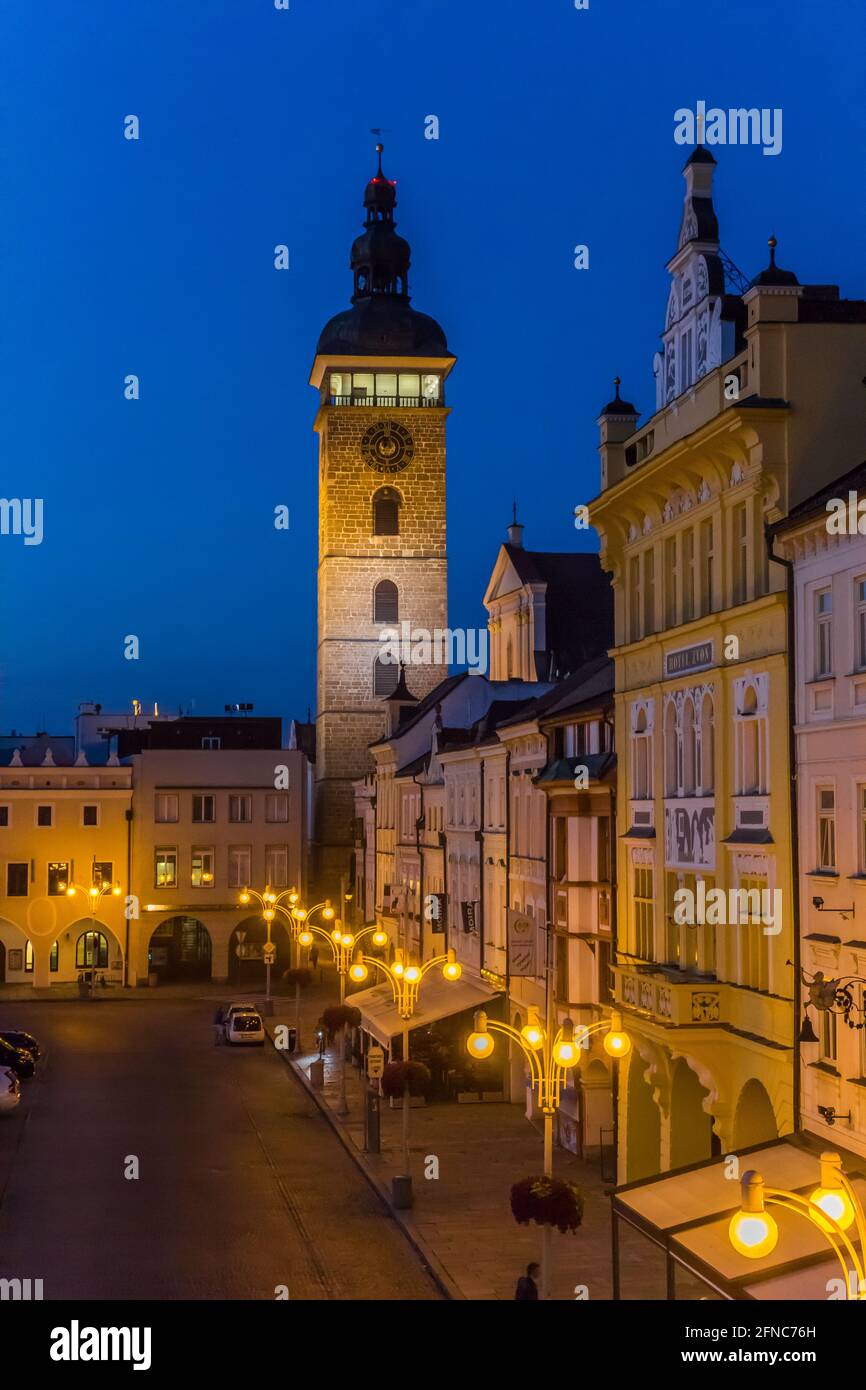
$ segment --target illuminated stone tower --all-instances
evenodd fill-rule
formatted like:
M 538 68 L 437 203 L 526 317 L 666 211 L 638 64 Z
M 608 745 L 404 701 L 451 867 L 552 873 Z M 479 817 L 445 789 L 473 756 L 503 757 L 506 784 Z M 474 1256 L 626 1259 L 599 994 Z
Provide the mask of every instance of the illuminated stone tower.
M 352 307 L 331 318 L 319 340 L 310 381 L 321 395 L 314 427 L 319 436 L 319 537 L 315 841 L 317 886 L 332 895 L 349 867 L 352 845 L 352 782 L 370 769 L 369 744 L 386 733 L 389 706 L 385 702 L 397 683 L 399 667 L 383 658 L 383 633 L 407 623 L 412 631 L 447 628 L 445 380 L 454 362 L 439 324 L 411 307 L 408 291 L 410 245 L 395 231 L 396 184 L 382 174 L 381 146 L 377 172 L 364 189 L 365 229 L 352 246 L 350 266 L 355 280 Z M 405 681 L 414 697 L 423 698 L 447 673 L 447 666 L 409 664 Z

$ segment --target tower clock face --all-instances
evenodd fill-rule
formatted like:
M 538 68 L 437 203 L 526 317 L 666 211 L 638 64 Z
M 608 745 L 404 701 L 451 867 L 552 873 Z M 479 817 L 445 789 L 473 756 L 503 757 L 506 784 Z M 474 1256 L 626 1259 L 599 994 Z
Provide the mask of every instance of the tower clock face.
M 369 467 L 381 473 L 396 473 L 406 468 L 414 457 L 414 440 L 409 430 L 399 422 L 386 420 L 377 423 L 369 427 L 362 438 L 361 447 L 364 458 Z

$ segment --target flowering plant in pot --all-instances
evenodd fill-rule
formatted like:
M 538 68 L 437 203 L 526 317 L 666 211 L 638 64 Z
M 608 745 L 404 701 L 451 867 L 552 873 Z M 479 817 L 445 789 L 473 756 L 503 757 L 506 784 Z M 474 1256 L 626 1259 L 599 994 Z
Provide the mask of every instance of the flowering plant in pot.
M 539 1175 L 526 1178 L 512 1186 L 511 1193 L 511 1208 L 516 1221 L 521 1224 L 527 1224 L 531 1221 L 543 1226 L 554 1226 L 562 1232 L 574 1231 L 581 1225 L 584 1208 L 584 1198 L 581 1189 L 574 1184 L 544 1175 Z
M 431 1072 L 425 1064 L 418 1061 L 408 1060 L 390 1062 L 384 1068 L 381 1080 L 383 1094 L 389 1098 L 402 1097 L 402 1141 L 404 1165 L 403 1178 L 407 1180 L 407 1195 L 400 1205 L 411 1203 L 411 1191 L 409 1157 L 409 1104 L 410 1096 L 422 1096 L 428 1093 L 431 1082 Z
M 330 1043 L 340 1031 L 342 1035 L 339 1051 L 340 1063 L 340 1089 L 337 1113 L 343 1117 L 349 1113 L 346 1090 L 346 1035 L 348 1027 L 358 1027 L 363 1019 L 358 1007 L 343 1004 L 329 1006 L 324 1009 L 319 1022 Z

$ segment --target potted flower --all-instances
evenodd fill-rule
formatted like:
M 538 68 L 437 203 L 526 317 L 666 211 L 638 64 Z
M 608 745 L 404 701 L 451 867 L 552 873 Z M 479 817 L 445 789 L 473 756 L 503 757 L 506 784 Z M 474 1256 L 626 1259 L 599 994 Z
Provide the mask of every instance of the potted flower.
M 531 1221 L 543 1226 L 552 1226 L 564 1233 L 575 1230 L 581 1225 L 584 1208 L 584 1198 L 581 1189 L 574 1184 L 545 1175 L 527 1177 L 512 1186 L 511 1193 L 511 1208 L 516 1221 L 521 1224 L 527 1224 Z
M 319 1023 L 326 1035 L 329 1042 L 333 1041 L 338 1032 L 342 1034 L 339 1050 L 340 1062 L 340 1087 L 337 1114 L 345 1117 L 349 1112 L 346 1091 L 346 1078 L 345 1061 L 347 1028 L 360 1026 L 362 1016 L 360 1010 L 353 1006 L 341 1004 L 326 1007 L 323 1011 Z

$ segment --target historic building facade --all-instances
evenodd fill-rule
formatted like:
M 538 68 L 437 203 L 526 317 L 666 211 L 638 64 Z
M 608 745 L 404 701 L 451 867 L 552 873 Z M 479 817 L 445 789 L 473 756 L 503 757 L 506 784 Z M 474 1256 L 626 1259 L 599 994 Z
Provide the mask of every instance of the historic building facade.
M 448 630 L 445 487 L 445 383 L 454 362 L 439 324 L 410 307 L 407 281 L 411 249 L 395 228 L 396 187 L 382 172 L 380 151 L 379 169 L 364 190 L 365 230 L 352 245 L 351 262 L 354 279 L 352 308 L 335 316 L 321 332 L 310 382 L 320 394 L 315 429 L 319 436 L 319 549 L 315 838 L 317 847 L 316 874 L 321 891 L 336 896 L 341 876 L 348 874 L 352 848 L 353 782 L 370 768 L 368 746 L 385 732 L 386 712 L 382 702 L 397 683 L 397 668 L 386 635 L 395 633 L 412 645 L 411 688 L 422 697 L 448 673 L 449 651 L 418 646 L 419 633 L 431 641 Z
M 809 1001 L 808 982 L 821 972 L 827 981 L 866 975 L 866 523 L 856 509 L 866 497 L 866 466 L 861 465 L 802 503 L 773 529 L 774 551 L 791 565 L 794 605 L 799 886 L 801 937 L 799 998 Z M 802 1041 L 801 1109 L 803 1125 L 834 1149 L 840 1144 L 866 1157 L 866 1029 L 862 1012 L 863 986 L 853 985 L 854 1009 L 849 1012 L 808 1009 L 813 1040 Z
M 599 419 L 602 493 L 589 507 L 615 594 L 616 739 L 621 771 L 618 799 L 618 932 L 615 992 L 635 1044 L 624 1068 L 620 1097 L 620 1181 L 637 1179 L 792 1130 L 796 986 L 791 966 L 797 925 L 792 865 L 786 583 L 784 568 L 769 561 L 763 530 L 813 491 L 831 460 L 848 459 L 866 427 L 866 399 L 851 364 L 866 352 L 866 303 L 842 301 L 835 286 L 801 286 L 795 275 L 776 266 L 773 240 L 768 267 L 747 286 L 721 253 L 712 198 L 713 156 L 699 147 L 685 166 L 686 192 L 660 356 L 656 359 L 657 412 L 638 429 L 638 412 L 617 392 Z

